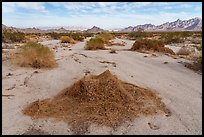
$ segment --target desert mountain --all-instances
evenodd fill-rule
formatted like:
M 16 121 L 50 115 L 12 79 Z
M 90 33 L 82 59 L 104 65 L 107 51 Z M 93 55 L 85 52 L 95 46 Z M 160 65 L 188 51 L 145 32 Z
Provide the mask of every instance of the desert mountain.
M 178 19 L 175 21 L 171 22 L 167 22 L 163 24 L 159 25 L 155 26 L 157 25 L 150 24 L 138 25 L 134 27 L 132 26 L 130 26 L 126 28 L 118 30 L 120 32 L 129 32 L 141 30 L 144 31 L 202 31 L 202 19 L 197 17 L 187 20 L 183 20 Z M 13 32 L 17 31 L 27 33 L 44 33 L 55 32 L 59 33 L 72 32 L 86 32 L 95 33 L 104 32 L 108 32 L 108 30 L 105 30 L 98 27 L 94 26 L 91 28 L 86 30 L 74 29 L 75 30 L 68 28 L 70 29 L 65 29 L 64 27 L 58 28 L 53 28 L 47 29 L 45 30 L 33 27 L 34 28 L 21 28 L 9 27 L 3 24 L 2 25 L 2 30 L 7 30 Z
M 90 29 L 87 29 L 86 32 L 95 33 L 102 32 L 106 31 L 98 27 L 94 26 Z
M 155 26 L 155 25 L 150 24 L 138 25 L 134 27 L 130 26 L 126 28 L 121 30 L 123 32 L 127 32 L 138 31 L 136 30 L 141 29 L 145 31 L 186 31 L 184 30 L 189 31 L 199 31 L 197 30 L 201 31 L 202 29 L 202 20 L 203 19 L 195 17 L 197 18 L 193 18 L 188 20 L 183 20 L 183 21 L 179 19 L 173 22 L 167 22 L 163 24 Z

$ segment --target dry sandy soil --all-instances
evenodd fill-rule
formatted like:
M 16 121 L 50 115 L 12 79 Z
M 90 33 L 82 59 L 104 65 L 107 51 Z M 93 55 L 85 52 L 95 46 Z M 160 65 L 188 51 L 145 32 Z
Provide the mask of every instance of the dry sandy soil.
M 54 119 L 43 119 L 33 120 L 28 116 L 22 114 L 22 109 L 24 108 L 30 103 L 38 99 L 43 99 L 51 97 L 57 94 L 65 88 L 71 85 L 76 81 L 82 78 L 88 71 L 92 74 L 97 75 L 108 69 L 120 79 L 127 82 L 146 88 L 149 88 L 155 90 L 172 113 L 171 117 L 167 117 L 159 115 L 138 118 L 131 122 L 127 122 L 115 129 L 107 127 L 103 127 L 93 124 L 90 126 L 85 134 L 137 134 L 202 134 L 202 75 L 198 74 L 182 65 L 179 61 L 185 61 L 185 59 L 181 58 L 176 59 L 162 54 L 157 54 L 157 57 L 147 54 L 123 50 L 124 49 L 129 49 L 135 41 L 123 40 L 126 44 L 126 47 L 116 46 L 111 48 L 118 49 L 116 54 L 111 54 L 109 50 L 86 51 L 84 48 L 85 42 L 81 42 L 67 47 L 62 47 L 58 40 L 43 41 L 42 44 L 46 45 L 51 48 L 56 46 L 55 53 L 56 59 L 59 66 L 51 70 L 45 69 L 22 68 L 11 65 L 9 60 L 2 61 L 2 110 L 2 130 L 3 134 L 54 134 L 73 134 L 68 124 L 62 121 L 57 121 Z M 111 63 L 100 63 L 104 61 L 113 62 Z M 116 39 L 117 42 L 122 40 L 120 39 Z

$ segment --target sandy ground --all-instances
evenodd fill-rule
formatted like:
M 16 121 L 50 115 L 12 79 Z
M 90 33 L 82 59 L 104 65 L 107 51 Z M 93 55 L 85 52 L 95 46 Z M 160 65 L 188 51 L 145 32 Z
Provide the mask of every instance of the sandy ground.
M 46 45 L 51 48 L 58 47 L 55 51 L 55 55 L 59 66 L 53 69 L 42 69 L 22 68 L 11 65 L 8 59 L 2 62 L 2 94 L 7 95 L 9 94 L 14 96 L 2 96 L 2 134 L 73 134 L 68 124 L 62 121 L 57 121 L 54 119 L 43 119 L 33 120 L 28 116 L 23 115 L 21 111 L 28 104 L 36 100 L 51 97 L 83 77 L 87 71 L 97 75 L 108 69 L 120 79 L 127 82 L 143 87 L 155 90 L 162 97 L 163 101 L 173 114 L 169 117 L 159 115 L 155 116 L 141 117 L 132 122 L 127 122 L 115 129 L 107 127 L 103 127 L 93 124 L 88 128 L 88 132 L 86 134 L 164 134 L 202 134 L 202 75 L 198 74 L 177 62 L 185 60 L 181 58 L 175 59 L 165 55 L 158 54 L 158 57 L 152 57 L 151 54 L 147 54 L 123 50 L 131 47 L 134 41 L 127 40 L 123 40 L 127 45 L 124 47 L 115 46 L 111 48 L 118 49 L 116 54 L 111 54 L 109 50 L 86 51 L 84 48 L 85 42 L 81 42 L 67 47 L 62 47 L 58 40 L 43 41 L 42 44 Z M 100 61 L 106 61 L 113 62 L 113 64 L 104 63 L 100 63 Z M 121 39 L 117 39 L 117 42 L 122 41 Z M 164 62 L 168 62 L 168 64 L 164 64 Z

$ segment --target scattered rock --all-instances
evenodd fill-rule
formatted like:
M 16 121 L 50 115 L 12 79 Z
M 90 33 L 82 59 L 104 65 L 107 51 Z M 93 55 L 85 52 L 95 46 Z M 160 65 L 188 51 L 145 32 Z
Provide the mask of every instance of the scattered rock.
M 116 63 L 115 62 L 103 61 L 98 61 L 101 63 L 105 63 L 114 65 L 112 66 L 115 67 L 116 67 Z
M 52 135 L 50 134 L 49 133 L 44 131 L 40 129 L 30 128 L 32 129 L 29 129 L 21 135 Z
M 168 64 L 168 62 L 164 62 L 164 64 Z
M 35 73 L 40 73 L 37 71 L 37 70 L 33 72 Z
M 157 57 L 157 55 L 155 54 L 150 55 L 153 57 Z
M 9 73 L 5 76 L 12 76 L 14 74 L 11 73 Z
M 110 53 L 115 53 L 116 55 L 116 50 L 112 49 L 111 49 Z
M 146 54 L 144 57 L 148 57 Z
M 158 130 L 160 127 L 153 123 L 148 122 L 149 127 L 153 130 Z
M 90 73 L 90 71 L 88 70 L 86 70 L 84 71 L 85 75 L 91 74 Z

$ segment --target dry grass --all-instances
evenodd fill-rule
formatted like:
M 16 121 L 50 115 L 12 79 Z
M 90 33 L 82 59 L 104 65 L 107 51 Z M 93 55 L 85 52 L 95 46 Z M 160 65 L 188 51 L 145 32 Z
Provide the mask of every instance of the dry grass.
M 18 65 L 22 67 L 27 67 L 40 68 L 44 67 L 47 68 L 51 68 L 57 66 L 57 64 L 54 58 L 54 53 L 47 47 L 40 44 L 36 42 L 29 42 L 22 46 L 23 47 L 19 50 L 21 51 L 17 54 L 12 55 L 12 61 L 13 63 Z
M 66 36 L 62 36 L 60 37 L 61 43 L 68 43 L 75 44 L 76 42 L 72 37 Z
M 66 88 L 54 97 L 42 100 L 38 100 L 28 105 L 23 111 L 23 113 L 30 116 L 35 119 L 36 118 L 55 118 L 67 122 L 71 125 L 73 130 L 75 134 L 84 134 L 84 132 L 80 132 L 86 124 L 86 130 L 90 124 L 93 123 L 98 124 L 104 126 L 115 127 L 120 126 L 123 122 L 127 121 L 131 121 L 138 117 L 150 115 L 161 114 L 169 116 L 171 113 L 165 105 L 157 95 L 151 90 L 142 88 L 132 84 L 121 81 L 117 77 L 113 75 L 108 70 L 98 75 L 91 75 L 83 77 L 82 79 L 76 82 L 70 87 Z
M 85 50 L 86 49 L 87 50 L 94 50 L 101 49 L 105 49 L 104 44 L 105 44 L 102 38 L 91 38 L 86 44 Z
M 170 49 L 166 47 L 165 46 L 163 42 L 158 40 L 144 39 L 138 39 L 138 41 L 137 39 L 130 50 L 135 51 L 150 51 L 159 52 L 172 54 L 174 55 L 175 53 Z
M 125 46 L 125 44 L 123 43 L 111 43 L 107 46 Z
M 99 34 L 95 37 L 98 38 L 102 38 L 105 44 L 107 44 L 111 42 L 109 41 L 115 38 L 114 35 L 113 35 L 109 33 L 103 33 Z

